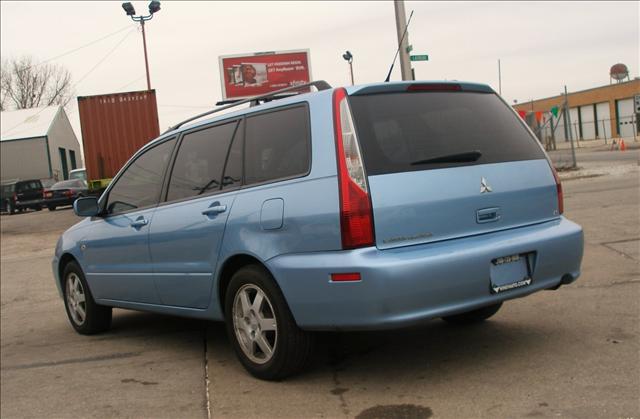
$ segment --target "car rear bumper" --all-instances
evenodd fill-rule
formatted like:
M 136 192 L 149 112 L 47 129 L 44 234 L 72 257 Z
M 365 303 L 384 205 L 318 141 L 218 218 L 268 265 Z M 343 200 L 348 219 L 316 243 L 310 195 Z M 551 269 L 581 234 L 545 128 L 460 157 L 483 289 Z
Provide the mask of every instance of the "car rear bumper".
M 407 326 L 429 319 L 463 312 L 572 282 L 579 276 L 583 250 L 583 232 L 580 226 L 562 217 L 552 221 L 530 226 L 460 239 L 379 251 L 376 247 L 345 251 L 282 255 L 267 261 L 267 265 L 281 288 L 296 321 L 301 328 L 313 330 L 338 330 L 383 329 Z M 532 268 L 532 284 L 494 294 L 490 290 L 491 261 L 498 257 L 535 252 Z M 361 274 L 361 282 L 331 282 L 330 274 L 357 272 Z
M 55 206 L 72 205 L 76 198 L 75 197 L 71 198 L 67 197 L 61 197 L 57 198 L 44 199 L 43 204 L 45 206 Z
M 24 200 L 16 201 L 15 204 L 16 208 L 33 207 L 37 207 L 42 205 L 42 201 L 41 199 L 38 199 L 34 200 Z

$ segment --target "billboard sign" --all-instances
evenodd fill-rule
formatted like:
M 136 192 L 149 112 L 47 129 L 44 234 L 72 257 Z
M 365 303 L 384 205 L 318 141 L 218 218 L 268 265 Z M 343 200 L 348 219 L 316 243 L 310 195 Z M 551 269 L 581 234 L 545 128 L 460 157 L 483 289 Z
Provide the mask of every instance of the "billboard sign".
M 237 55 L 219 56 L 223 100 L 245 98 L 265 94 L 288 87 L 307 83 L 311 81 L 309 50 L 294 50 L 290 51 L 270 52 Z

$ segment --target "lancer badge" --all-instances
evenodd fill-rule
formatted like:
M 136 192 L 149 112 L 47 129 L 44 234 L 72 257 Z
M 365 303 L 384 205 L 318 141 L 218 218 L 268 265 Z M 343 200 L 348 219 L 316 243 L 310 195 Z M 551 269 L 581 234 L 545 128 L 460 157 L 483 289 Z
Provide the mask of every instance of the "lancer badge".
M 486 179 L 483 176 L 481 179 L 481 184 L 480 193 L 483 193 L 492 192 L 492 188 L 491 187 L 488 183 Z

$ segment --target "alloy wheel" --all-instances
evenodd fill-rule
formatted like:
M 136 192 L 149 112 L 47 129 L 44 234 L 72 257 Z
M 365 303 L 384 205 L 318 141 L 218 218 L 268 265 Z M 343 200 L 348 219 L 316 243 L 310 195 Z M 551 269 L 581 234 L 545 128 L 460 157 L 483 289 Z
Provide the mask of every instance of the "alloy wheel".
M 79 277 L 76 273 L 72 272 L 67 276 L 66 285 L 66 298 L 68 310 L 74 322 L 79 326 L 85 323 L 86 315 L 86 298 L 83 286 Z
M 238 290 L 234 298 L 232 313 L 235 336 L 244 354 L 253 362 L 259 364 L 265 364 L 272 358 L 276 349 L 278 335 L 276 315 L 271 302 L 263 290 L 253 284 L 246 284 Z

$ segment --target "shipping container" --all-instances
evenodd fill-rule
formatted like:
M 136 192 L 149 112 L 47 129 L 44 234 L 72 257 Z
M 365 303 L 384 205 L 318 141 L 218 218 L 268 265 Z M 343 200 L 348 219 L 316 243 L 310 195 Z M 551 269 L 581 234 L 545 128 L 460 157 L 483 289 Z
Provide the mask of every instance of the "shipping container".
M 146 143 L 159 136 L 159 125 L 155 90 L 139 91 L 92 96 L 78 97 L 79 113 L 83 143 L 85 164 L 88 180 L 95 180 L 112 178 L 133 154 Z

